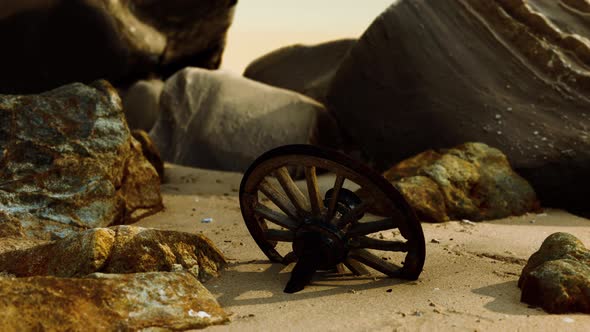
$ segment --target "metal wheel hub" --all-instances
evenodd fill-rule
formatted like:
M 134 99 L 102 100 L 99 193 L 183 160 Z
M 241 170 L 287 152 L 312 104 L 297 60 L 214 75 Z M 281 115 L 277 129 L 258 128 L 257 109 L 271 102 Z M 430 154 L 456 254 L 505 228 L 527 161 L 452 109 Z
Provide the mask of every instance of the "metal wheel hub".
M 299 260 L 304 259 L 309 260 L 313 260 L 318 270 L 327 270 L 334 269 L 336 265 L 343 262 L 347 255 L 348 251 L 346 247 L 342 232 L 332 225 L 324 221 L 316 219 L 309 219 L 304 221 L 304 225 L 297 231 L 293 245 L 293 251 Z

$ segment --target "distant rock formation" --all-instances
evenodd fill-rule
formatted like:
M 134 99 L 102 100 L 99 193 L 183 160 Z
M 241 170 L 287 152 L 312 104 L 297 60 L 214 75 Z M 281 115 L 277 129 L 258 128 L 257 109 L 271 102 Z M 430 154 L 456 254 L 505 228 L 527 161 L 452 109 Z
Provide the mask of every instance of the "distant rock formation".
M 250 63 L 244 72 L 244 76 L 253 80 L 274 86 L 298 92 L 322 103 L 326 102 L 326 94 L 337 71 L 342 61 L 356 41 L 356 39 L 342 39 L 309 46 L 300 44 L 284 47 L 262 56 Z
M 0 93 L 20 94 L 25 93 L 38 93 L 69 83 L 78 82 L 89 83 L 98 79 L 107 79 L 117 86 L 124 83 L 131 83 L 138 79 L 147 78 L 151 73 L 166 78 L 185 66 L 195 66 L 212 69 L 219 67 L 226 40 L 226 33 L 233 20 L 233 14 L 237 0 L 176 0 L 154 1 L 94 0 L 29 0 L 25 1 L 9 1 L 0 5 L 0 38 L 3 44 L 0 60 Z
M 357 143 L 370 159 L 383 169 L 420 152 L 470 142 L 483 142 L 505 153 L 515 170 L 532 184 L 543 205 L 578 210 L 589 210 L 590 182 L 590 72 L 590 30 L 583 15 L 590 15 L 590 6 L 580 1 L 500 0 L 489 1 L 471 0 L 451 0 L 429 1 L 399 0 L 376 19 L 344 59 L 329 91 L 327 106 L 337 118 L 341 129 Z

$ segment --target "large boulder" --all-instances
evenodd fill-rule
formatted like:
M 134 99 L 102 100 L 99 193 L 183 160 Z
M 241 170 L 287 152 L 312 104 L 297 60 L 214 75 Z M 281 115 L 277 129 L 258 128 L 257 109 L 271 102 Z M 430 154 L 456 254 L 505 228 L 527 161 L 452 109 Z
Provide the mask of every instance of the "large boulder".
M 416 212 L 420 220 L 432 222 L 467 219 L 477 221 L 502 218 L 534 211 L 540 208 L 535 192 L 528 182 L 513 171 L 505 155 L 500 151 L 481 143 L 468 143 L 449 149 L 437 151 L 429 150 L 399 163 L 382 175 L 399 190 Z
M 327 106 L 335 114 L 341 127 L 381 169 L 385 169 L 405 158 L 429 149 L 436 149 L 474 141 L 485 143 L 504 152 L 515 169 L 532 184 L 544 205 L 574 209 L 590 209 L 586 198 L 590 196 L 590 98 L 590 45 L 587 41 L 590 31 L 578 14 L 590 14 L 590 8 L 581 1 L 551 1 L 529 0 L 455 0 L 425 1 L 399 0 L 376 19 L 348 54 L 335 77 L 329 92 Z
M 529 304 L 541 307 L 547 311 L 553 313 L 580 312 L 590 313 L 590 252 L 579 239 L 569 233 L 554 233 L 545 240 L 538 251 L 532 255 L 523 270 L 517 285 L 522 289 L 521 300 Z
M 187 68 L 174 75 L 166 82 L 160 101 L 160 117 L 150 133 L 165 161 L 191 166 L 230 171 L 244 171 L 259 155 L 268 150 L 281 145 L 299 143 L 308 143 L 324 145 L 336 145 L 338 134 L 334 121 L 327 113 L 322 105 L 305 96 L 289 91 L 273 87 L 222 71 L 213 71 L 196 68 Z
M 4 331 L 95 331 L 184 330 L 202 328 L 212 325 L 229 322 L 228 314 L 223 311 L 215 299 L 200 282 L 188 273 L 146 273 L 117 275 L 97 273 L 81 279 L 48 277 L 14 278 L 0 277 L 0 325 Z
M 59 277 L 81 277 L 95 272 L 118 273 L 129 273 L 186 270 L 203 281 L 217 276 L 226 263 L 223 255 L 205 236 L 171 231 L 165 231 L 128 226 L 117 226 L 112 228 L 98 228 L 71 235 L 63 239 L 26 248 L 7 251 L 0 253 L 0 271 L 19 277 L 40 276 L 49 275 Z
M 0 38 L 3 44 L 0 65 L 0 93 L 37 93 L 71 82 L 88 82 L 104 78 L 116 83 L 132 82 L 151 73 L 167 76 L 186 66 L 197 66 L 207 68 L 218 68 L 225 45 L 226 33 L 232 21 L 237 0 L 170 0 L 162 1 L 90 0 L 27 0 L 0 5 Z
M 25 234 L 41 238 L 62 237 L 72 232 L 97 227 L 134 222 L 143 216 L 157 212 L 162 208 L 159 177 L 150 163 L 143 157 L 141 145 L 132 137 L 124 119 L 120 98 L 107 81 L 98 81 L 89 86 L 77 83 L 69 85 L 38 95 L 0 95 L 0 210 L 20 223 Z
M 298 92 L 318 101 L 324 104 L 328 89 L 342 61 L 352 46 L 356 43 L 356 39 L 342 39 L 311 46 L 298 44 L 281 48 L 257 59 L 248 65 L 244 73 L 244 77 L 274 86 Z

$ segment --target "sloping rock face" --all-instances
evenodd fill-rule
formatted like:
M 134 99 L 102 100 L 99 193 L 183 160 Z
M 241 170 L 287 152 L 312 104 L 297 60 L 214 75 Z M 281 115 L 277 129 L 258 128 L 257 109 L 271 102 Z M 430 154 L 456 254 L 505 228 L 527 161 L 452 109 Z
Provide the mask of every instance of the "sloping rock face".
M 10 217 L 19 221 L 25 234 L 39 238 L 62 237 L 72 232 L 97 227 L 133 222 L 146 215 L 159 211 L 162 207 L 159 176 L 150 163 L 144 158 L 140 144 L 132 137 L 125 123 L 120 98 L 107 81 L 98 81 L 89 86 L 78 84 L 72 84 L 38 95 L 0 95 L 0 210 Z
M 102 330 L 109 331 L 133 331 L 152 328 L 159 328 L 169 330 L 183 330 L 201 328 L 211 325 L 227 322 L 229 317 L 219 306 L 214 297 L 189 273 L 146 273 L 119 275 L 113 275 L 97 273 L 81 279 L 46 277 L 18 278 L 8 278 L 0 277 L 0 326 L 7 331 L 31 331 L 35 330 L 64 331 Z
M 531 256 L 520 277 L 518 285 L 522 290 L 521 301 L 532 305 L 539 306 L 551 313 L 581 312 L 590 313 L 590 252 L 579 239 L 569 233 L 554 233 L 545 240 L 538 251 Z
M 396 2 L 377 18 L 352 49 L 340 67 L 328 94 L 328 107 L 336 116 L 342 129 L 383 169 L 421 151 L 458 145 L 464 142 L 483 142 L 504 152 L 517 172 L 532 184 L 544 205 L 579 210 L 588 210 L 587 198 L 590 194 L 590 101 L 590 54 L 589 29 L 583 16 L 589 13 L 590 9 L 584 1 L 505 0 L 484 1 L 476 0 L 452 0 L 430 1 L 401 0 Z
M 514 215 L 520 215 L 539 209 L 539 203 L 532 187 L 521 177 L 512 170 L 506 156 L 498 150 L 481 143 L 467 143 L 450 149 L 438 151 L 429 150 L 401 162 L 383 174 L 403 195 L 416 212 L 420 220 L 431 222 L 466 219 L 477 221 L 502 218 Z
M 128 226 L 117 226 L 112 228 L 96 228 L 55 241 L 28 248 L 0 253 L 0 271 L 19 277 L 40 276 L 73 277 L 81 277 L 95 272 L 116 273 L 129 273 L 185 270 L 204 281 L 217 276 L 227 262 L 222 254 L 205 236 L 171 231 L 165 231 Z
M 232 21 L 237 0 L 168 0 L 164 1 L 88 0 L 69 1 L 65 0 L 37 0 L 8 4 L 0 7 L 0 39 L 4 44 L 0 66 L 0 93 L 39 93 L 72 82 L 88 82 L 104 78 L 116 83 L 131 82 L 154 73 L 165 77 L 186 66 L 195 66 L 207 68 L 218 68 L 225 45 L 226 33 Z
M 325 103 L 327 91 L 342 61 L 356 41 L 356 39 L 343 39 L 310 46 L 298 44 L 278 49 L 255 60 L 245 69 L 244 76 L 253 80 L 274 86 L 298 92 L 320 102 Z
M 322 105 L 306 97 L 293 92 L 273 87 L 224 72 L 192 68 L 187 68 L 172 76 L 166 83 L 161 97 L 160 108 L 160 116 L 150 134 L 162 154 L 164 160 L 182 165 L 231 171 L 244 171 L 261 154 L 275 147 L 288 144 L 307 143 L 332 146 L 340 135 L 333 120 L 327 113 Z

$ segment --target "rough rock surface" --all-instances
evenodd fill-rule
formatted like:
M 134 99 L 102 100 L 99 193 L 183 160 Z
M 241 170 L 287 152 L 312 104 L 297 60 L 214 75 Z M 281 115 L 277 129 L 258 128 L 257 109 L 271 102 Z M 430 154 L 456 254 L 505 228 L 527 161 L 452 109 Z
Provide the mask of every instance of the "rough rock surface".
M 327 106 L 336 116 L 342 129 L 383 169 L 422 151 L 453 146 L 467 142 L 482 142 L 499 149 L 505 153 L 516 171 L 530 182 L 544 205 L 572 209 L 589 210 L 590 182 L 590 95 L 590 30 L 583 16 L 590 14 L 590 7 L 583 1 L 507 0 L 450 0 L 430 1 L 400 0 L 377 18 L 355 45 L 342 63 L 329 92 Z
M 0 95 L 0 210 L 21 223 L 25 233 L 39 238 L 62 237 L 72 231 L 132 222 L 145 215 L 159 211 L 162 207 L 159 176 L 149 162 L 143 157 L 140 144 L 132 137 L 124 120 L 120 99 L 107 81 L 98 81 L 89 86 L 77 83 L 69 85 L 38 95 Z
M 81 277 L 95 272 L 116 273 L 128 273 L 183 270 L 188 271 L 203 281 L 219 275 L 219 271 L 227 263 L 223 255 L 205 236 L 171 231 L 165 231 L 128 226 L 117 226 L 112 228 L 96 228 L 55 241 L 28 248 L 0 253 L 0 271 L 20 277 L 38 276 Z
M 298 92 L 318 101 L 324 104 L 326 97 L 327 91 L 341 62 L 352 46 L 356 43 L 356 39 L 342 39 L 311 46 L 298 44 L 281 48 L 255 60 L 245 69 L 244 76 L 253 80 L 274 86 Z
M 166 83 L 161 98 L 159 119 L 150 134 L 166 161 L 189 166 L 231 171 L 244 171 L 260 154 L 280 145 L 299 143 L 316 143 L 322 145 L 332 145 L 338 136 L 338 130 L 323 106 L 309 98 L 293 92 L 273 87 L 221 71 L 212 71 L 195 68 L 187 68 L 172 76 Z
M 401 162 L 382 175 L 396 186 L 414 209 L 421 221 L 438 222 L 465 219 L 477 221 L 502 218 L 514 215 L 520 215 L 540 208 L 535 192 L 527 182 L 512 170 L 506 156 L 498 150 L 481 143 L 467 143 L 450 149 L 438 151 L 429 150 Z
M 539 306 L 552 313 L 581 312 L 590 313 L 590 252 L 579 239 L 569 233 L 554 233 L 545 240 L 538 251 L 531 256 L 521 275 L 518 284 L 522 290 L 521 301 L 534 305 Z
M 219 306 L 214 297 L 189 273 L 147 273 L 115 275 L 97 273 L 81 279 L 47 277 L 13 278 L 0 277 L 0 325 L 4 331 L 84 331 L 91 330 L 114 331 L 135 331 L 149 328 L 172 330 L 183 330 L 199 328 L 227 322 L 229 317 Z
M 162 183 L 164 179 L 164 163 L 162 159 L 159 151 L 151 138 L 148 133 L 142 130 L 133 130 L 132 135 L 141 145 L 143 155 L 150 163 L 154 168 L 158 174 Z
M 163 81 L 156 79 L 150 80 L 141 80 L 135 83 L 121 95 L 123 103 L 123 108 L 128 125 L 132 129 L 137 129 L 147 131 L 151 130 L 158 117 L 159 109 L 159 99 L 164 85 Z
M 232 21 L 237 0 L 176 0 L 154 1 L 98 0 L 38 0 L 34 1 L 14 1 L 0 7 L 0 39 L 4 44 L 0 66 L 0 93 L 38 93 L 72 82 L 89 82 L 103 78 L 115 83 L 130 82 L 147 77 L 151 72 L 165 77 L 188 65 L 209 68 L 218 68 L 225 45 L 226 33 Z

